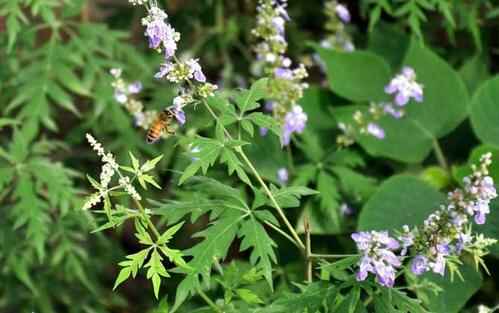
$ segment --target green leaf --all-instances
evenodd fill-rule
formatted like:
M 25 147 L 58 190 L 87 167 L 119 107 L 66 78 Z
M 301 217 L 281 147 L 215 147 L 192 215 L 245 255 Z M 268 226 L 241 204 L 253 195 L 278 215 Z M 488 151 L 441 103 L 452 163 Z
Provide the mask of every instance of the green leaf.
M 466 61 L 463 65 L 459 70 L 459 74 L 460 74 L 467 87 L 470 94 L 473 94 L 476 90 L 484 81 L 490 77 L 489 68 L 489 61 L 486 56 L 477 54 Z
M 119 264 L 122 268 L 115 282 L 113 289 L 114 290 L 131 275 L 135 278 L 139 270 L 142 266 L 145 260 L 149 254 L 150 248 L 148 248 L 138 252 L 134 254 L 128 255 L 126 256 L 127 260 L 120 262 Z
M 192 153 L 193 160 L 191 164 L 185 169 L 179 180 L 179 185 L 183 184 L 187 179 L 195 175 L 200 169 L 201 169 L 205 175 L 209 167 L 213 166 L 218 158 L 220 153 L 224 149 L 221 143 L 215 140 L 207 138 L 199 138 L 192 141 L 192 146 L 198 148 L 198 152 Z
M 499 100 L 499 76 L 496 76 L 484 82 L 477 90 L 472 100 L 471 111 L 471 120 L 474 132 L 482 142 L 499 148 L 499 125 L 497 122 L 499 118 L 499 110 L 497 110 L 497 104 Z
M 278 136 L 282 135 L 281 134 L 280 127 L 277 121 L 272 116 L 258 112 L 254 112 L 244 117 L 250 120 L 256 125 L 260 127 L 269 129 L 271 132 Z
M 228 167 L 228 171 L 229 175 L 232 175 L 235 171 L 240 179 L 245 183 L 250 186 L 252 186 L 251 182 L 249 178 L 244 170 L 242 162 L 239 159 L 232 149 L 226 148 L 224 148 L 222 153 L 221 155 L 220 162 L 222 163 L 226 163 Z
M 277 261 L 274 249 L 277 245 L 275 243 L 270 237 L 261 223 L 252 215 L 250 217 L 242 222 L 238 235 L 242 238 L 240 249 L 242 251 L 252 248 L 250 256 L 250 262 L 257 270 L 261 270 L 271 289 L 273 285 L 272 276 L 272 263 L 276 263 Z
M 235 290 L 238 296 L 245 302 L 249 304 L 259 304 L 263 303 L 259 296 L 249 289 L 240 288 Z
M 194 270 L 189 272 L 177 287 L 174 307 L 171 311 L 175 311 L 185 300 L 191 294 L 200 286 L 199 275 L 203 277 L 207 285 L 210 279 L 212 264 L 216 261 L 224 259 L 232 242 L 236 238 L 240 224 L 244 217 L 239 210 L 225 210 L 217 220 L 211 223 L 209 227 L 195 235 L 196 238 L 203 237 L 204 239 L 198 244 L 184 252 L 185 255 L 192 256 L 192 259 L 188 262 L 188 266 Z
M 326 71 L 330 87 L 337 94 L 351 101 L 386 101 L 388 98 L 384 91 L 384 86 L 390 81 L 390 68 L 383 59 L 372 53 L 366 51 L 344 52 L 340 52 L 315 46 L 315 49 L 326 65 Z
M 299 293 L 286 293 L 280 297 L 268 308 L 263 312 L 282 313 L 292 313 L 317 312 L 322 307 L 324 302 L 328 299 L 334 299 L 337 293 L 337 291 L 332 284 L 320 282 L 316 282 L 305 286 L 300 286 L 301 292 Z
M 149 262 L 144 266 L 149 268 L 147 272 L 147 278 L 152 280 L 153 287 L 154 293 L 157 300 L 159 297 L 159 293 L 161 282 L 161 277 L 170 277 L 162 263 L 162 259 L 163 259 L 156 249 L 153 249 Z
M 451 178 L 447 170 L 443 169 L 442 167 L 436 166 L 429 166 L 420 174 L 420 178 L 435 188 L 439 190 L 449 186 L 451 182 Z
M 129 155 L 132 162 L 133 169 L 137 172 L 139 168 L 139 160 L 134 156 L 132 152 L 129 152 Z
M 445 196 L 423 181 L 413 176 L 398 175 L 390 178 L 384 182 L 363 207 L 359 217 L 358 230 L 392 230 L 397 229 L 406 224 L 410 226 L 421 224 L 427 216 L 435 210 L 446 200 Z
M 181 222 L 171 227 L 165 231 L 157 241 L 156 244 L 158 245 L 162 245 L 168 243 L 171 239 L 175 233 L 177 233 L 179 229 L 183 226 L 184 222 Z
M 267 93 L 267 89 L 268 79 L 262 78 L 253 83 L 250 90 L 243 90 L 238 93 L 234 96 L 235 101 L 240 111 L 244 113 L 244 112 L 255 109 L 259 107 L 257 101 L 263 99 Z
M 299 199 L 303 196 L 312 195 L 319 193 L 318 192 L 309 188 L 301 186 L 297 186 L 283 187 L 279 189 L 273 185 L 271 185 L 271 191 L 276 201 L 280 206 L 282 208 L 297 207 L 301 204 Z M 274 206 L 273 204 L 270 205 Z
M 385 23 L 379 23 L 373 31 L 369 33 L 368 46 L 368 50 L 369 50 L 386 59 L 393 68 L 399 68 L 402 64 L 406 51 L 409 46 L 410 40 L 409 36 L 398 26 Z

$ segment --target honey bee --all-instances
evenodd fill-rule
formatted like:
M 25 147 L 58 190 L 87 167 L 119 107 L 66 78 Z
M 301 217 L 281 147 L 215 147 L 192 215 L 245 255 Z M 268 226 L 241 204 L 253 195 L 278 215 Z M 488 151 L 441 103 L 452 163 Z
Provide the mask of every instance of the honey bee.
M 175 116 L 173 112 L 169 109 L 165 109 L 158 114 L 152 123 L 147 133 L 146 139 L 147 143 L 151 144 L 156 142 L 160 139 L 162 134 L 166 131 L 169 134 L 173 134 L 175 131 L 170 125 Z

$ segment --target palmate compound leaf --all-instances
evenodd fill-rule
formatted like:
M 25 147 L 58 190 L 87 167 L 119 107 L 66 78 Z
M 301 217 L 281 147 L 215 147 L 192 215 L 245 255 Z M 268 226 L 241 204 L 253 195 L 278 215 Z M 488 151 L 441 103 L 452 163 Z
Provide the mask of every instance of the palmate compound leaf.
M 212 222 L 206 229 L 196 234 L 195 237 L 202 238 L 202 242 L 183 252 L 187 256 L 192 256 L 192 259 L 188 262 L 188 266 L 193 269 L 185 274 L 187 275 L 178 286 L 173 310 L 174 312 L 188 296 L 195 293 L 196 289 L 200 288 L 200 276 L 204 279 L 205 283 L 209 284 L 211 270 L 213 263 L 217 261 L 225 258 L 231 244 L 236 237 L 238 233 L 241 221 L 249 214 L 236 209 L 225 210 L 216 221 Z

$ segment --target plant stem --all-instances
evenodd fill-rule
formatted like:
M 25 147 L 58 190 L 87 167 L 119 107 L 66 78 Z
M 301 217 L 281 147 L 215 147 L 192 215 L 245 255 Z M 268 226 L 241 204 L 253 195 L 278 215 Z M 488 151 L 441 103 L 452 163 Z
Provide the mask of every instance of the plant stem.
M 224 313 L 204 292 L 201 288 L 197 288 L 197 291 L 198 293 L 209 306 L 216 312 L 220 313 Z
M 435 137 L 433 140 L 433 146 L 434 152 L 438 162 L 442 168 L 444 168 L 447 172 L 448 170 L 448 164 L 444 154 L 438 141 Z
M 291 242 L 299 249 L 301 249 L 301 248 L 297 243 L 291 236 L 281 229 L 275 225 L 267 221 L 264 222 L 264 223 L 276 231 L 287 239 Z
M 316 258 L 331 259 L 344 258 L 348 257 L 357 256 L 357 254 L 318 254 L 312 253 L 311 255 L 310 253 L 310 258 Z
M 308 216 L 305 216 L 304 223 L 305 236 L 306 254 L 306 281 L 309 283 L 313 282 L 312 281 L 312 273 L 311 242 L 310 224 L 309 221 Z
M 285 215 L 281 207 L 280 207 L 272 193 L 252 163 L 242 149 L 239 147 L 235 149 L 249 168 L 260 184 L 269 198 L 272 204 L 276 210 L 290 232 L 296 243 L 302 251 L 305 251 L 305 246 L 295 230 Z M 205 100 L 201 101 L 218 124 L 220 122 L 218 117 Z M 225 135 L 232 140 L 232 137 L 225 127 L 221 124 L 224 130 Z
M 145 218 L 148 225 L 151 230 L 156 237 L 156 239 L 159 239 L 161 236 L 159 232 L 149 216 L 147 215 L 145 210 L 141 203 L 136 199 L 134 199 L 134 201 L 136 205 L 139 209 L 142 214 Z
M 295 173 L 295 170 L 293 158 L 290 145 L 287 145 L 286 149 L 287 151 L 287 155 L 289 171 L 292 173 Z

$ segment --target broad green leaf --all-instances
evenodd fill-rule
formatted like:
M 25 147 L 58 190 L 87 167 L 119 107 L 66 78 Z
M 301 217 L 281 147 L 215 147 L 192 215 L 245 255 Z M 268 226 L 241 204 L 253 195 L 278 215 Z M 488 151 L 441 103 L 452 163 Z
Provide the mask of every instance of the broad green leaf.
M 489 69 L 489 62 L 486 56 L 477 54 L 466 61 L 463 65 L 459 70 L 459 73 L 467 87 L 470 94 L 473 94 L 476 90 L 482 83 L 484 81 L 490 77 Z
M 388 99 L 387 95 L 384 92 L 384 86 L 390 81 L 390 69 L 387 63 L 383 59 L 372 53 L 366 51 L 344 52 L 339 52 L 316 46 L 315 49 L 326 65 L 326 70 L 330 87 L 334 92 L 343 97 L 352 101 L 384 101 Z
M 333 105 L 338 101 L 330 92 L 316 86 L 311 86 L 305 90 L 303 96 L 299 102 L 308 118 L 307 123 L 307 129 L 330 129 L 336 127 L 336 123 L 328 108 Z
M 363 207 L 359 217 L 358 230 L 392 230 L 397 229 L 406 224 L 412 226 L 422 224 L 425 218 L 441 205 L 445 200 L 445 196 L 423 181 L 415 177 L 411 176 L 400 175 L 394 176 L 384 182 Z
M 424 98 L 422 103 L 413 103 L 407 106 L 407 116 L 423 129 L 435 138 L 440 138 L 448 134 L 458 126 L 466 117 L 468 113 L 468 93 L 462 80 L 455 70 L 446 62 L 426 47 L 416 40 L 412 40 L 411 45 L 404 61 L 404 65 L 414 68 L 417 75 L 417 81 L 423 84 Z
M 480 287 L 482 283 L 482 278 L 479 272 L 475 270 L 474 266 L 466 264 L 458 268 L 463 276 L 464 281 L 455 276 L 453 281 L 451 281 L 449 273 L 447 270 L 445 277 L 432 273 L 423 274 L 419 279 L 415 279 L 413 283 L 417 284 L 419 282 L 423 279 L 427 279 L 442 288 L 443 290 L 436 295 L 430 290 L 423 295 L 417 295 L 421 296 L 428 301 L 427 305 L 431 313 L 455 313 L 459 312 L 473 295 Z M 417 294 L 422 292 L 421 289 Z
M 499 76 L 496 76 L 486 81 L 478 88 L 473 97 L 471 107 L 471 120 L 474 131 L 477 136 L 483 143 L 492 145 L 499 148 L 499 123 L 496 122 L 499 120 L 499 111 L 497 105 L 499 98 Z
M 402 64 L 403 59 L 410 42 L 409 36 L 398 26 L 385 23 L 379 23 L 369 35 L 368 42 L 368 50 L 373 52 L 387 60 L 393 68 L 399 68 Z

